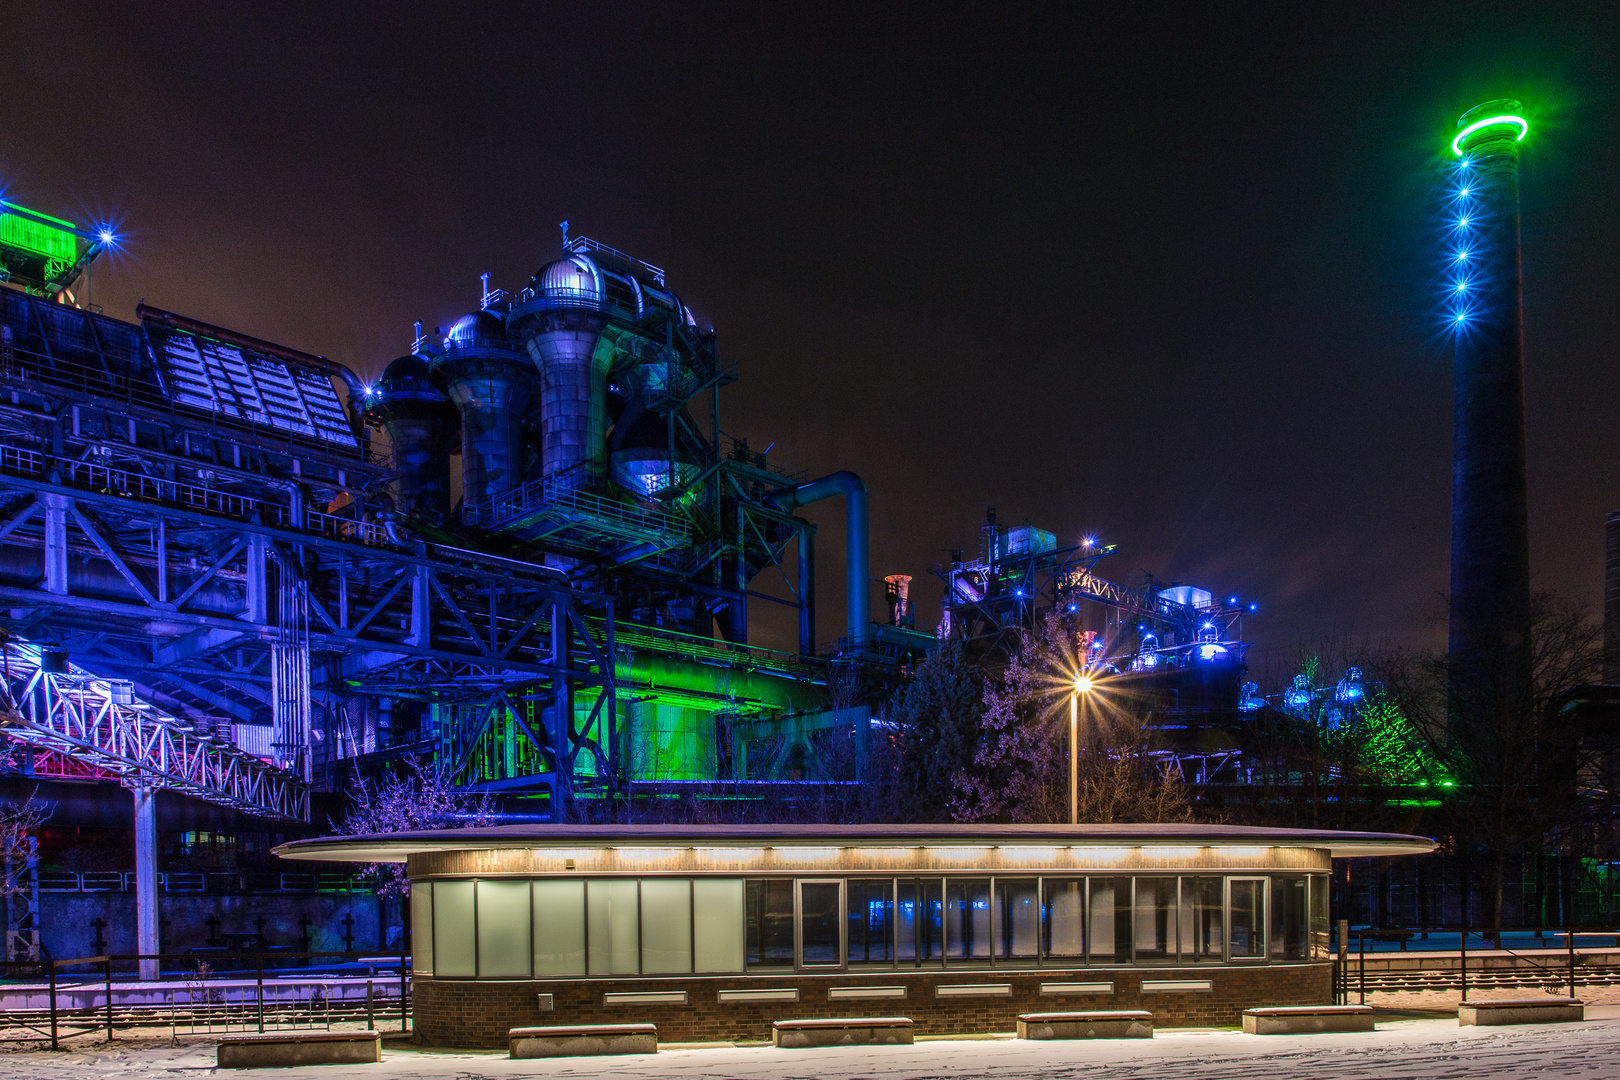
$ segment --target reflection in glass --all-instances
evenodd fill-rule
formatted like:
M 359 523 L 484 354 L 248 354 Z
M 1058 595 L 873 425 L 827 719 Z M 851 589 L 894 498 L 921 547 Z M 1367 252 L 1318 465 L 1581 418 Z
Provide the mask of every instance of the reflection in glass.
M 793 902 L 791 881 L 754 880 L 746 882 L 746 961 L 748 968 L 792 966 L 794 960 L 793 947 Z
M 1329 895 L 1326 878 L 1322 876 L 1313 876 L 1310 880 L 1310 958 L 1314 960 L 1325 960 L 1330 958 L 1330 940 Z
M 1233 959 L 1265 958 L 1264 898 L 1265 879 L 1234 879 L 1229 882 L 1230 900 L 1229 952 Z
M 943 905 L 942 884 L 939 879 L 904 879 L 898 882 L 896 903 L 899 959 L 907 964 L 941 960 L 943 953 Z
M 840 900 L 841 882 L 800 882 L 801 922 L 801 964 L 821 966 L 839 965 L 842 961 L 839 948 Z
M 1037 883 L 1036 879 L 997 879 L 995 886 L 995 921 L 997 937 L 996 955 L 1000 958 L 1034 958 L 1038 956 L 1040 923 Z
M 1223 943 L 1222 924 L 1222 879 L 1215 877 L 1186 877 L 1181 881 L 1181 911 L 1180 926 L 1182 959 L 1188 961 L 1219 962 L 1222 958 Z
M 1137 877 L 1135 881 L 1135 923 L 1134 927 L 1135 957 L 1138 962 L 1170 962 L 1176 959 L 1177 938 L 1176 925 L 1178 902 L 1178 879 L 1173 877 Z
M 851 964 L 892 961 L 894 957 L 895 910 L 892 881 L 851 879 L 847 885 L 848 894 L 847 907 L 848 957 Z
M 1271 930 L 1271 956 L 1275 959 L 1304 960 L 1307 948 L 1307 880 L 1304 876 L 1272 877 Z
M 946 926 L 947 956 L 953 959 L 989 959 L 991 955 L 991 924 L 990 881 L 986 878 L 950 878 L 947 883 L 946 902 Z

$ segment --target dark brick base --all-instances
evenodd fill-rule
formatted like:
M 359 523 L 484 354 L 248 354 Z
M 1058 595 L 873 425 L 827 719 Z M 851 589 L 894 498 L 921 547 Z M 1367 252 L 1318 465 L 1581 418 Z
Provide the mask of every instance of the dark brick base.
M 801 974 L 534 981 L 438 980 L 428 976 L 413 978 L 412 996 L 416 1041 L 430 1046 L 506 1048 L 508 1028 L 542 1025 L 649 1022 L 657 1025 L 661 1041 L 770 1040 L 772 1020 L 795 1018 L 900 1015 L 914 1019 L 918 1035 L 1014 1031 L 1018 1013 L 1138 1008 L 1153 1011 L 1156 1026 L 1238 1026 L 1242 1010 L 1248 1007 L 1329 1004 L 1332 995 L 1329 963 L 1231 968 L 969 970 L 813 975 Z M 603 1004 L 604 993 L 686 990 L 687 1005 Z M 790 988 L 800 990 L 798 1002 L 720 1003 L 719 990 Z M 828 1001 L 830 986 L 906 986 L 906 998 Z M 1041 995 L 1042 981 L 1113 981 L 1114 994 Z M 1010 982 L 1010 997 L 935 997 L 935 987 Z M 1143 980 L 1212 979 L 1213 991 L 1141 993 Z M 539 1012 L 537 994 L 553 994 L 554 1012 Z

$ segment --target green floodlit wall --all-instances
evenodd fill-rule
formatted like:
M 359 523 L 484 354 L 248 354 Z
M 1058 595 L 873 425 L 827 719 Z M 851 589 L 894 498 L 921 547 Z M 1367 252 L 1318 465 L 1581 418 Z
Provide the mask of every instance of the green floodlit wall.
M 775 672 L 635 650 L 616 667 L 621 726 L 625 734 L 631 780 L 638 782 L 716 780 L 718 768 L 716 716 L 746 722 L 747 730 L 793 728 L 796 722 L 775 723 L 775 717 L 820 714 L 829 704 L 825 685 Z M 545 772 L 543 756 L 530 744 L 522 724 L 537 732 L 542 731 L 542 702 L 520 701 L 523 724 L 505 708 L 496 711 L 457 782 L 465 783 Z M 442 761 L 455 753 L 448 742 L 454 710 L 481 713 L 481 705 L 434 705 Z M 584 730 L 599 695 L 583 690 L 574 695 L 575 730 Z M 596 764 L 587 754 L 576 761 L 578 775 L 593 776 Z M 748 747 L 734 746 L 737 768 L 746 758 Z
M 12 213 L 0 211 L 0 245 L 13 247 L 66 264 L 72 264 L 78 257 L 78 237 L 72 232 Z

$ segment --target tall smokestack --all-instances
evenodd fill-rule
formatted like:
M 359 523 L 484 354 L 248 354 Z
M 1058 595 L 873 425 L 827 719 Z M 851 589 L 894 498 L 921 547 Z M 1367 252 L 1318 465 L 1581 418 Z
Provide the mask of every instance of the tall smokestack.
M 1455 160 L 1447 223 L 1449 316 L 1455 347 L 1455 408 L 1449 635 L 1453 721 L 1466 723 L 1489 712 L 1520 707 L 1530 678 L 1530 609 L 1519 213 L 1519 144 L 1529 129 L 1515 101 L 1491 101 L 1462 115 L 1452 147 Z
M 1609 684 L 1620 684 L 1620 511 L 1611 511 L 1606 518 L 1606 572 L 1605 579 L 1603 680 Z

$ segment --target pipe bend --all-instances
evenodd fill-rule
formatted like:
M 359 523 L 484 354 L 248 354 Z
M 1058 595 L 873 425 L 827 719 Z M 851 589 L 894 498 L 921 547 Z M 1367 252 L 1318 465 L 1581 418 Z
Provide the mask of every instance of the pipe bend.
M 857 650 L 861 649 L 860 641 L 866 637 L 870 621 L 868 495 L 864 481 L 852 471 L 842 470 L 798 486 L 770 493 L 764 498 L 765 505 L 785 513 L 802 506 L 842 494 L 846 501 L 846 556 L 847 560 L 846 603 L 848 647 Z

